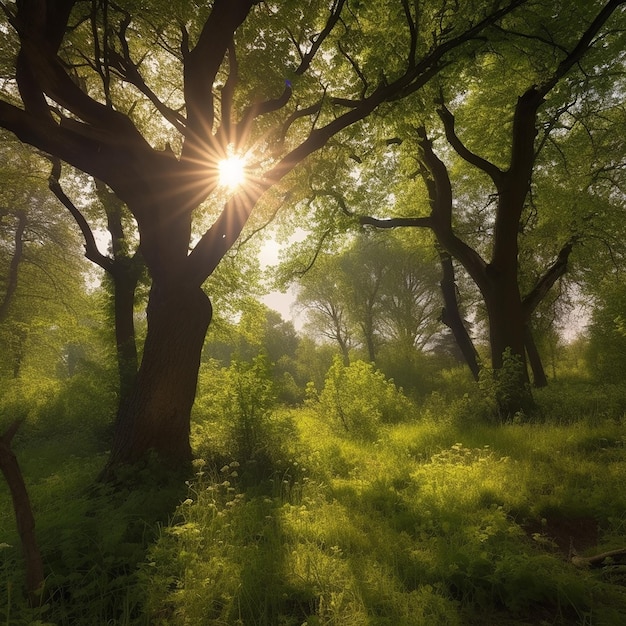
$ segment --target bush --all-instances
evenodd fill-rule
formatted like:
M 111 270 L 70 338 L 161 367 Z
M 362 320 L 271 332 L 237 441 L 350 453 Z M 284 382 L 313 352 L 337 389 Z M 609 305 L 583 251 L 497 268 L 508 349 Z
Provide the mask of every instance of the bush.
M 24 420 L 26 427 L 20 431 L 19 438 L 32 437 L 52 439 L 65 434 L 81 434 L 85 437 L 98 440 L 102 444 L 109 444 L 109 430 L 115 414 L 116 395 L 113 390 L 114 384 L 107 385 L 106 372 L 100 371 L 89 372 L 85 371 L 65 379 L 45 378 L 17 379 L 3 382 L 0 403 L 0 431 L 4 430 L 8 424 L 17 419 Z
M 270 366 L 265 356 L 259 355 L 250 362 L 233 361 L 228 368 L 223 368 L 213 361 L 201 372 L 199 393 L 195 404 L 192 443 L 196 454 L 218 467 L 225 462 L 235 460 L 241 464 L 242 479 L 256 481 L 265 479 L 280 471 L 291 457 L 293 445 L 296 440 L 295 426 L 289 411 L 277 409 L 276 388 L 273 380 Z
M 539 413 L 544 420 L 558 423 L 569 424 L 584 421 L 590 423 L 603 420 L 607 418 L 618 420 L 626 416 L 626 384 L 595 383 L 575 381 L 562 381 L 557 384 L 552 384 L 535 392 Z
M 608 282 L 603 287 L 600 300 L 593 312 L 591 323 L 589 327 L 589 344 L 585 354 L 590 370 L 596 379 L 603 382 L 617 383 L 623 380 L 626 373 L 626 288 L 622 285 L 612 285 Z
M 495 370 L 483 367 L 479 375 L 479 386 L 484 396 L 484 400 L 492 409 L 492 416 L 502 421 L 506 421 L 520 417 L 519 413 L 531 408 L 532 397 L 530 392 L 528 383 L 520 383 L 525 379 L 524 364 L 520 357 L 507 348 L 503 354 L 502 368 Z
M 370 364 L 360 361 L 356 361 L 348 366 L 344 365 L 339 357 L 336 357 L 326 377 L 324 387 L 319 397 L 319 409 L 322 415 L 328 418 L 343 429 L 359 438 L 376 439 L 378 427 L 381 423 L 397 423 L 407 418 L 413 411 L 413 405 L 394 384 L 392 380 L 387 380 L 384 375 Z

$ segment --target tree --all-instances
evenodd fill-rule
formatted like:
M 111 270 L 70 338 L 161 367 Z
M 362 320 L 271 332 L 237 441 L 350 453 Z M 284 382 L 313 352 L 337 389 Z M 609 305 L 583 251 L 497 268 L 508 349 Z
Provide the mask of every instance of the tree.
M 576 230 L 570 233 L 552 260 L 525 292 L 521 293 L 520 240 L 529 219 L 529 210 L 536 209 L 531 194 L 534 169 L 548 164 L 538 160 L 542 150 L 549 141 L 555 142 L 568 128 L 557 123 L 592 86 L 592 74 L 601 75 L 616 58 L 617 52 L 613 50 L 600 61 L 595 53 L 602 44 L 611 49 L 613 30 L 606 25 L 624 1 L 594 3 L 595 14 L 589 15 L 590 6 L 577 16 L 587 20 L 584 30 L 576 36 L 568 27 L 564 32 L 558 27 L 547 38 L 534 29 L 537 16 L 528 15 L 528 21 L 513 19 L 502 27 L 505 49 L 512 41 L 515 48 L 513 56 L 507 57 L 505 51 L 495 49 L 511 66 L 519 62 L 518 41 L 546 46 L 552 56 L 547 59 L 542 53 L 534 56 L 541 69 L 533 78 L 537 81 L 525 89 L 515 104 L 511 124 L 507 126 L 509 158 L 503 158 L 501 145 L 486 146 L 487 157 L 472 149 L 458 131 L 456 117 L 445 103 L 442 90 L 437 102 L 437 110 L 448 146 L 466 163 L 488 179 L 494 190 L 492 222 L 483 229 L 484 237 L 478 246 L 462 235 L 454 221 L 456 213 L 462 213 L 463 197 L 456 200 L 449 169 L 435 149 L 433 140 L 423 124 L 416 129 L 421 174 L 430 198 L 430 215 L 424 217 L 380 219 L 365 217 L 360 222 L 384 228 L 407 226 L 432 228 L 439 244 L 461 264 L 479 289 L 486 309 L 492 365 L 496 371 L 502 369 L 507 351 L 524 365 L 527 347 L 536 361 L 537 355 L 533 352 L 529 326 L 532 314 L 554 284 L 566 271 L 572 248 L 584 232 Z M 502 399 L 505 404 L 511 398 L 511 405 L 499 406 L 501 414 L 510 416 L 529 407 L 533 400 L 529 392 Z M 527 382 L 526 367 L 518 368 L 520 378 L 513 382 L 522 390 Z M 581 68 L 579 76 L 572 76 L 588 56 L 590 66 Z M 492 84 L 486 81 L 478 89 L 490 88 Z M 539 113 L 547 108 L 543 120 Z M 535 361 L 535 373 L 541 374 Z M 525 31 L 529 23 L 534 28 Z
M 407 240 L 398 236 L 394 238 L 385 237 L 376 243 L 382 249 L 387 266 L 387 270 L 381 285 L 381 300 L 379 313 L 381 333 L 386 342 L 398 347 L 405 347 L 411 350 L 424 350 L 432 338 L 440 329 L 441 298 L 438 289 L 439 274 L 436 260 L 430 240 L 422 241 L 411 238 Z
M 609 276 L 597 287 L 597 292 L 601 297 L 594 307 L 589 327 L 589 343 L 586 356 L 591 371 L 598 380 L 618 383 L 623 381 L 626 370 L 626 290 L 621 280 L 616 280 L 617 276 Z
M 315 267 L 301 274 L 299 284 L 296 301 L 300 307 L 307 310 L 308 326 L 312 334 L 336 342 L 342 356 L 344 365 L 350 365 L 350 350 L 353 344 L 352 333 L 348 323 L 348 313 L 344 295 L 344 287 L 342 282 L 345 278 L 340 272 L 336 260 L 331 257 L 321 257 L 316 260 Z
M 85 256 L 106 272 L 106 278 L 111 282 L 113 318 L 119 384 L 119 412 L 123 413 L 135 380 L 138 368 L 138 356 L 134 318 L 137 286 L 145 273 L 145 265 L 139 247 L 133 251 L 131 247 L 127 212 L 122 202 L 100 181 L 94 180 L 96 195 L 106 217 L 106 229 L 111 238 L 110 254 L 104 254 L 99 250 L 93 230 L 84 214 L 64 191 L 60 181 L 61 173 L 61 162 L 57 159 L 53 159 L 52 169 L 49 179 L 49 188 L 57 198 L 68 210 L 79 227 L 84 239 Z
M 345 248 L 318 255 L 313 264 L 304 272 L 293 269 L 302 261 L 302 253 L 296 248 L 283 263 L 283 281 L 296 279 L 298 284 L 297 302 L 308 312 L 308 326 L 314 334 L 336 342 L 342 354 L 344 365 L 349 365 L 349 350 L 361 346 L 370 362 L 377 362 L 379 348 L 389 346 L 397 354 L 407 355 L 424 349 L 439 326 L 437 317 L 441 308 L 437 290 L 437 271 L 433 255 L 426 246 L 404 241 L 401 236 L 390 238 L 371 232 L 356 233 Z
M 239 236 L 260 197 L 342 130 L 361 121 L 385 101 L 413 94 L 441 70 L 450 54 L 526 1 L 492 2 L 488 11 L 468 3 L 466 17 L 449 13 L 446 1 L 424 14 L 404 0 L 348 5 L 347 1 L 269 4 L 248 0 L 216 0 L 208 6 L 154 2 L 142 9 L 133 4 L 128 10 L 110 2 L 85 3 L 74 0 L 45 0 L 1 5 L 5 18 L 2 28 L 10 40 L 6 50 L 15 52 L 15 80 L 5 80 L 0 108 L 0 124 L 24 141 L 102 181 L 123 201 L 138 224 L 141 252 L 153 280 L 147 309 L 148 328 L 140 367 L 128 401 L 118 417 L 109 467 L 136 461 L 152 448 L 170 466 L 190 461 L 189 422 L 203 341 L 212 316 L 212 304 L 201 288 Z M 247 160 L 248 182 L 230 196 L 219 185 L 219 163 L 232 155 Z M 194 220 L 203 210 L 214 218 L 198 239 L 191 237 Z M 206 199 L 213 201 L 212 214 Z
M 30 340 L 37 334 L 50 336 L 49 327 L 67 317 L 67 309 L 77 309 L 77 301 L 84 286 L 84 267 L 79 255 L 76 236 L 46 189 L 46 178 L 41 176 L 41 160 L 4 136 L 1 150 L 4 163 L 0 196 L 0 343 L 4 353 L 3 365 L 14 379 L 20 376 Z

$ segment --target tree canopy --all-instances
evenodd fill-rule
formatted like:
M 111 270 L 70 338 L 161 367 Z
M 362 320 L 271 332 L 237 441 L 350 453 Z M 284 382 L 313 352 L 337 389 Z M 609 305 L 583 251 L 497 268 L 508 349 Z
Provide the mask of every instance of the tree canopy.
M 190 457 L 188 426 L 203 338 L 211 318 L 211 305 L 201 288 L 239 236 L 259 198 L 286 177 L 305 158 L 324 147 L 338 133 L 364 119 L 384 103 L 415 94 L 443 69 L 460 46 L 471 43 L 525 0 L 500 1 L 488 6 L 468 0 L 460 12 L 453 12 L 445 1 L 424 7 L 399 0 L 373 4 L 340 0 L 307 4 L 217 0 L 206 5 L 155 2 L 145 5 L 49 0 L 45 2 L 2 4 L 8 56 L 0 108 L 0 124 L 24 141 L 104 182 L 126 205 L 137 223 L 141 252 L 153 281 L 148 308 L 148 330 L 141 364 L 132 391 L 120 412 L 111 465 L 136 460 L 152 447 L 173 462 Z M 219 184 L 220 161 L 235 155 L 247 162 L 247 183 L 230 195 Z M 194 224 L 209 216 L 208 225 L 193 236 Z
M 336 206 L 376 226 L 432 226 L 442 250 L 456 259 L 477 285 L 487 309 L 493 366 L 499 368 L 505 347 L 524 359 L 524 330 L 538 301 L 561 274 L 582 228 L 559 228 L 558 247 L 531 244 L 525 250 L 520 235 L 544 223 L 534 218 L 537 201 L 563 206 L 569 162 L 584 153 L 594 155 L 594 181 L 605 180 L 603 199 L 611 205 L 611 181 L 620 171 L 620 162 L 605 161 L 582 129 L 609 138 L 620 119 L 619 84 L 609 78 L 620 76 L 622 1 L 562 4 L 527 0 L 412 3 L 404 0 L 371 3 L 349 0 L 280 3 L 216 0 L 210 3 L 127 3 L 44 0 L 2 4 L 3 52 L 0 125 L 50 157 L 53 167 L 52 189 L 79 221 L 91 259 L 106 260 L 89 241 L 90 216 L 81 215 L 80 189 L 63 201 L 63 162 L 94 178 L 101 200 L 111 192 L 119 206 L 99 202 L 100 222 L 114 225 L 113 215 L 125 212 L 126 226 L 138 230 L 138 249 L 122 251 L 120 236 L 113 238 L 112 261 L 124 265 L 133 258 L 145 263 L 151 283 L 147 307 L 147 333 L 138 370 L 133 355 L 119 352 L 121 362 L 131 362 L 118 414 L 111 466 L 139 459 L 151 448 L 174 465 L 190 458 L 189 421 L 204 338 L 212 317 L 212 304 L 204 288 L 252 219 L 258 227 L 287 205 L 296 221 L 304 211 L 328 237 L 337 226 Z M 133 275 L 120 299 L 125 313 L 119 316 L 118 350 L 131 336 Z M 228 158 L 236 158 L 245 171 L 240 186 L 222 184 L 219 174 Z M 580 204 L 575 224 L 586 226 L 595 194 Z M 364 321 L 361 332 L 374 356 L 373 328 Z M 394 207 L 391 221 L 380 223 L 388 206 Z M 470 363 L 473 349 L 467 344 L 463 350 Z M 456 314 L 458 337 L 466 333 Z M 448 298 L 446 320 L 456 302 Z M 560 173 L 544 176 L 554 165 Z

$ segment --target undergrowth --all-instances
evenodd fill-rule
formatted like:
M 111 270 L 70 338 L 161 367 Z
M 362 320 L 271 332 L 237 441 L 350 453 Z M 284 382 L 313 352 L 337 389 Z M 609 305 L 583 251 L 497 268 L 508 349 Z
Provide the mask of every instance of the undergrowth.
M 569 394 L 560 404 L 558 387 L 537 394 L 539 412 L 508 424 L 494 424 L 472 417 L 473 398 L 448 399 L 439 393 L 411 408 L 409 419 L 386 419 L 382 413 L 363 430 L 342 428 L 312 395 L 305 408 L 277 408 L 269 387 L 255 378 L 263 363 L 250 368 L 234 365 L 228 375 L 239 391 L 209 400 L 200 396 L 192 437 L 198 456 L 182 493 L 148 464 L 136 481 L 142 489 L 121 491 L 92 485 L 106 458 L 95 437 L 73 437 L 69 430 L 55 437 L 42 437 L 42 424 L 31 430 L 27 421 L 14 448 L 23 464 L 36 515 L 38 536 L 45 559 L 48 599 L 40 608 L 27 608 L 22 595 L 23 566 L 5 486 L 0 487 L 0 624 L 202 626 L 209 625 L 470 625 L 490 624 L 611 626 L 626 622 L 626 574 L 616 565 L 594 570 L 576 569 L 569 559 L 573 550 L 585 556 L 626 545 L 626 439 L 621 388 L 590 394 L 589 388 L 571 383 L 561 388 Z M 351 410 L 349 397 L 341 397 L 342 410 Z M 399 406 L 395 391 L 389 391 L 394 408 Z M 576 414 L 576 401 L 586 409 Z

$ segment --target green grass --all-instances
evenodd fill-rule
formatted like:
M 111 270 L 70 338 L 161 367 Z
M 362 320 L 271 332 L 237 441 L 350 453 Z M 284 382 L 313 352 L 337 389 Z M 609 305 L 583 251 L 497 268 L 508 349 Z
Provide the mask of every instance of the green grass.
M 0 487 L 0 542 L 5 559 L 0 569 L 0 624 L 181 625 L 356 625 L 552 625 L 611 626 L 626 622 L 626 574 L 617 567 L 590 571 L 575 568 L 567 559 L 572 548 L 585 555 L 626 546 L 626 431 L 620 393 L 607 392 L 605 405 L 599 392 L 588 402 L 589 389 L 568 385 L 568 398 L 558 404 L 558 386 L 537 396 L 543 408 L 534 422 L 490 426 L 467 417 L 472 403 L 460 406 L 436 397 L 425 403 L 413 421 L 379 426 L 376 437 L 359 440 L 327 420 L 312 404 L 305 408 L 275 411 L 268 422 L 261 464 L 248 463 L 223 441 L 202 441 L 203 433 L 215 430 L 199 421 L 195 442 L 204 455 L 195 462 L 196 473 L 181 496 L 154 480 L 150 489 L 119 494 L 89 488 L 105 457 L 90 439 L 28 437 L 27 427 L 16 446 L 31 492 L 53 600 L 40 609 L 27 609 L 21 599 L 21 560 L 5 487 Z M 575 417 L 577 388 L 583 410 Z M 178 497 L 179 506 L 167 508 Z

